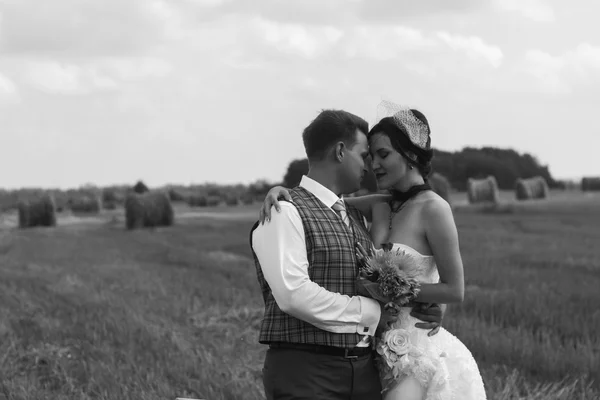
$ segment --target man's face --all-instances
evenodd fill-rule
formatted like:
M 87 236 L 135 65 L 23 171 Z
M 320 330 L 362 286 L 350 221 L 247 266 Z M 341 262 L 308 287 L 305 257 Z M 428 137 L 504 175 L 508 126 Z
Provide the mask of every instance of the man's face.
M 347 188 L 344 193 L 352 193 L 360 189 L 361 183 L 365 173 L 367 172 L 365 162 L 369 155 L 368 142 L 366 134 L 357 129 L 354 145 L 347 146 L 345 150 L 345 155 L 343 161 L 343 182 L 345 187 Z

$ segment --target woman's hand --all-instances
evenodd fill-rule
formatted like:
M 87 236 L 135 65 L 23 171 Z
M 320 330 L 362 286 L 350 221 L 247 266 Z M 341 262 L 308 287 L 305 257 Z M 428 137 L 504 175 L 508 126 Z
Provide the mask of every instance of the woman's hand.
M 286 200 L 292 202 L 292 199 L 287 188 L 280 186 L 276 186 L 269 190 L 261 208 L 259 212 L 259 221 L 262 225 L 266 221 L 270 221 L 271 215 L 271 208 L 273 205 L 278 213 L 281 209 L 279 203 L 278 198 L 282 197 Z

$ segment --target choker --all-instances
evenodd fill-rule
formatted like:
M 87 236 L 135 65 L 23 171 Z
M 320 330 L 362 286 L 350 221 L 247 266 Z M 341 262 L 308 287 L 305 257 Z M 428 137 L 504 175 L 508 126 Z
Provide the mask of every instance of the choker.
M 431 190 L 431 186 L 427 183 L 423 183 L 425 184 L 415 185 L 409 188 L 406 192 L 395 190 L 392 191 L 392 198 L 389 203 L 390 208 L 389 225 L 389 231 L 392 227 L 392 221 L 394 217 L 406 203 L 409 200 L 414 197 L 419 193 L 427 190 Z M 393 206 L 396 201 L 400 203 L 395 210 Z

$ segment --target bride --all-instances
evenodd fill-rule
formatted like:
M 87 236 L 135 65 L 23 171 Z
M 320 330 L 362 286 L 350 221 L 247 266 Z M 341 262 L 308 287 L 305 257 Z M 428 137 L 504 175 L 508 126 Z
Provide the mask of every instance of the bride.
M 375 248 L 391 246 L 392 251 L 402 251 L 412 256 L 417 262 L 421 287 L 415 302 L 445 304 L 462 302 L 464 294 L 464 278 L 457 231 L 451 208 L 447 202 L 431 190 L 426 180 L 431 170 L 432 152 L 429 123 L 420 111 L 400 107 L 383 101 L 378 110 L 378 122 L 370 131 L 368 136 L 372 167 L 379 189 L 388 190 L 391 195 L 370 195 L 343 199 L 359 209 L 371 224 L 370 233 Z M 401 362 L 389 356 L 389 340 L 379 340 L 376 347 L 380 357 L 380 372 L 385 400 L 481 400 L 486 398 L 483 382 L 477 365 L 468 348 L 458 339 L 442 327 L 434 336 L 414 326 L 420 321 L 410 315 L 410 308 L 401 308 L 399 319 L 383 334 L 383 338 L 400 332 L 408 338 L 413 350 L 406 355 Z M 272 204 L 278 210 L 277 197 L 282 196 L 290 200 L 287 190 L 276 186 L 269 191 L 260 214 L 261 222 L 269 218 Z

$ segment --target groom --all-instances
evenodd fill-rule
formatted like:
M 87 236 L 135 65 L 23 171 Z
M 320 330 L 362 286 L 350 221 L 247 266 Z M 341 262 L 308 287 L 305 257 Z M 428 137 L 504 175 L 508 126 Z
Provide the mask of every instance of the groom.
M 257 222 L 252 228 L 250 238 L 259 282 L 265 304 L 265 311 L 258 342 L 268 345 L 263 371 L 263 383 L 267 399 L 336 399 L 369 400 L 381 398 L 381 385 L 375 365 L 371 337 L 396 319 L 375 300 L 357 295 L 355 283 L 358 271 L 356 247 L 359 242 L 364 248 L 371 248 L 372 243 L 359 211 L 343 202 L 339 195 L 356 192 L 366 171 L 365 160 L 368 156 L 367 121 L 342 110 L 324 110 L 303 131 L 303 140 L 310 167 L 308 175 L 303 177 L 298 187 L 290 190 L 293 203 L 282 201 L 280 213 L 273 213 L 269 223 L 262 225 Z M 422 320 L 441 323 L 440 311 L 433 309 L 427 314 L 412 314 Z

